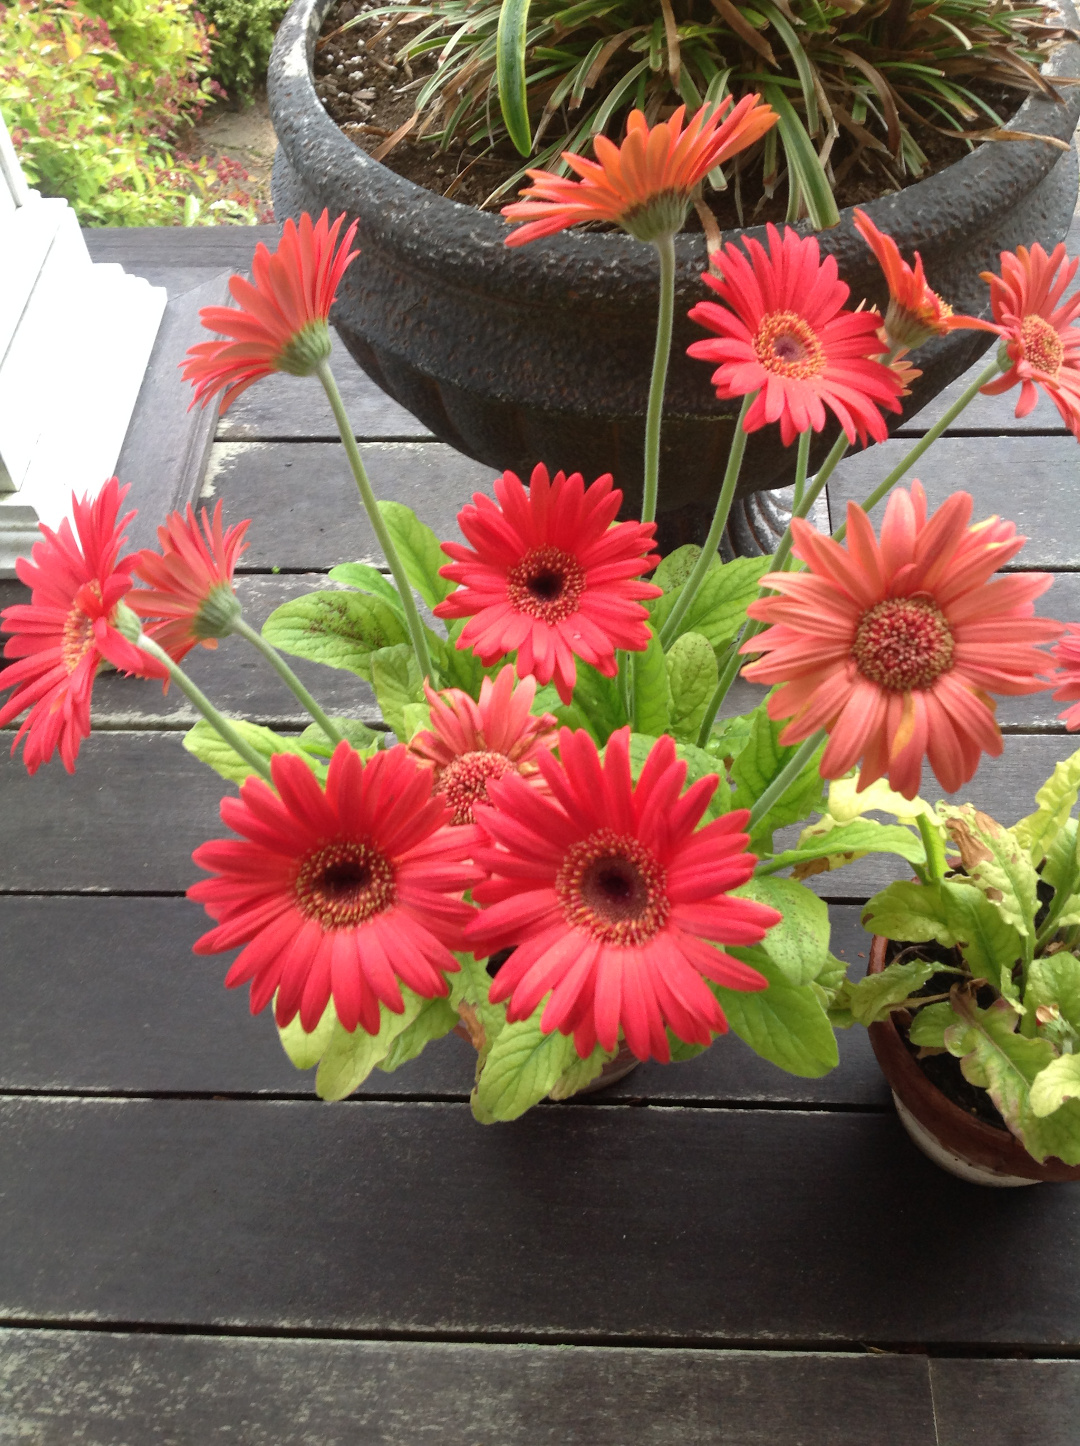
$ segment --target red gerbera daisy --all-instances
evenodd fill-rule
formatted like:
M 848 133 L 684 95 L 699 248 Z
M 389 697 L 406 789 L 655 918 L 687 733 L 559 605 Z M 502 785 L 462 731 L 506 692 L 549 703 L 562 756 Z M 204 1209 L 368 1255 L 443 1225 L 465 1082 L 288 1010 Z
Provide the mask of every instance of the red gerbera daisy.
M 685 106 L 680 106 L 669 119 L 650 128 L 642 112 L 634 109 L 628 117 L 626 136 L 620 147 L 601 134 L 593 142 L 598 163 L 566 151 L 561 158 L 582 179 L 574 180 L 538 168 L 526 171 L 533 183 L 521 193 L 533 199 L 516 201 L 501 212 L 510 220 L 531 222 L 506 236 L 507 246 L 517 246 L 587 221 L 616 222 L 642 242 L 677 233 L 684 224 L 694 188 L 708 172 L 757 140 L 777 122 L 777 115 L 754 94 L 745 97 L 731 110 L 731 96 L 715 107 L 701 106 L 684 130 Z
M 494 680 L 484 677 L 478 705 L 467 693 L 453 688 L 437 693 L 425 682 L 425 690 L 430 707 L 432 729 L 417 732 L 407 744 L 412 754 L 435 765 L 434 793 L 442 796 L 453 812 L 453 824 L 472 824 L 474 803 L 486 801 L 488 781 L 514 771 L 532 786 L 546 791 L 546 785 L 537 765 L 540 754 L 556 746 L 557 720 L 549 713 L 535 718 L 529 713 L 536 693 L 536 680 L 530 676 L 514 687 L 514 668 L 508 664 Z
M 1080 673 L 1080 625 L 1073 623 L 1067 625 L 1067 633 L 1050 652 L 1057 668 L 1049 680 L 1058 689 L 1052 694 L 1054 701 L 1077 703 L 1074 707 L 1067 709 L 1057 716 L 1066 723 L 1068 731 L 1074 731 L 1080 727 Z
M 1073 324 L 1080 313 L 1080 291 L 1063 301 L 1062 297 L 1075 275 L 1080 259 L 1067 260 L 1064 245 L 1060 243 L 1049 257 L 1037 243 L 1029 250 L 1019 246 L 1016 253 L 1001 252 L 1002 276 L 987 272 L 981 275 L 990 285 L 994 328 L 1005 340 L 1005 349 L 1013 365 L 1004 375 L 981 388 L 985 395 L 999 395 L 1020 382 L 1021 388 L 1015 416 L 1027 416 L 1037 403 L 1037 387 L 1041 387 L 1054 403 L 1069 430 L 1080 440 L 1080 326 Z
M 1060 636 L 1062 625 L 1033 615 L 1035 601 L 1052 583 L 1048 573 L 1016 573 L 989 580 L 1024 544 L 1013 525 L 995 518 L 969 527 L 973 499 L 965 492 L 953 493 L 928 521 L 924 489 L 914 481 L 910 494 L 900 488 L 890 495 L 879 544 L 866 513 L 849 502 L 847 548 L 796 519 L 794 552 L 807 563 L 808 572 L 767 574 L 762 581 L 782 595 L 752 603 L 748 614 L 773 626 L 744 644 L 744 651 L 766 654 L 743 671 L 750 681 L 783 685 L 768 699 L 770 717 L 792 719 L 781 735 L 784 745 L 798 743 L 825 727 L 831 735 L 820 766 L 824 778 L 841 778 L 861 758 L 860 791 L 887 773 L 890 786 L 909 799 L 917 794 L 924 755 L 946 791 L 955 792 L 974 775 L 982 752 L 998 756 L 1003 747 L 989 690 L 1012 696 L 1040 691 L 1047 658 L 1038 646 Z
M 254 284 L 235 274 L 228 285 L 239 307 L 205 307 L 199 314 L 205 328 L 234 339 L 200 343 L 189 349 L 183 377 L 195 386 L 195 402 L 205 403 L 223 389 L 221 413 L 255 381 L 276 371 L 309 376 L 330 353 L 331 344 L 327 321 L 341 277 L 358 252 L 349 250 L 356 232 L 356 221 L 348 229 L 339 247 L 336 242 L 345 215 L 340 216 L 330 227 L 325 209 L 316 223 L 304 212 L 298 225 L 286 218 L 277 252 L 271 254 L 262 242 L 257 245 L 252 265 Z
M 498 505 L 480 492 L 458 514 L 459 527 L 473 548 L 445 542 L 442 550 L 455 561 L 441 568 L 441 575 L 462 584 L 433 610 L 441 618 L 471 617 L 457 643 L 458 648 L 472 647 L 487 667 L 516 649 L 518 677 L 535 676 L 542 685 L 554 678 L 562 702 L 569 703 L 576 680 L 575 655 L 610 677 L 616 674 L 615 649 L 645 650 L 650 637 L 641 600 L 660 596 L 662 589 L 638 579 L 661 560 L 650 551 L 656 526 L 628 521 L 612 526 L 623 497 L 608 473 L 586 488 L 581 474 L 549 476 L 542 464 L 533 471 L 528 492 L 515 474 L 506 471 L 494 484 Z
M 539 797 L 513 774 L 488 784 L 493 806 L 478 806 L 477 817 L 492 843 L 474 854 L 492 877 L 474 889 L 474 899 L 487 906 L 468 928 L 473 951 L 488 954 L 504 947 L 515 947 L 490 986 L 492 1002 L 508 1000 L 507 1019 L 527 1018 L 550 991 L 540 1028 L 574 1035 L 577 1051 L 584 1059 L 598 1043 L 614 1050 L 620 1031 L 637 1057 L 670 1058 L 666 1026 L 686 1042 L 706 1044 L 728 1025 L 706 979 L 739 991 L 764 989 L 767 983 L 758 972 L 718 950 L 714 944 L 753 945 L 781 918 L 775 910 L 729 893 L 750 879 L 757 859 L 745 851 L 747 811 L 740 809 L 697 829 L 718 780 L 701 778 L 681 797 L 687 766 L 676 759 L 674 741 L 666 735 L 654 744 L 636 785 L 631 782 L 628 728 L 612 734 L 603 761 L 587 732 L 560 731 L 560 763 L 549 753 L 538 760 L 553 797 Z
M 135 514 L 117 515 L 128 488 L 111 477 L 96 499 L 72 497 L 74 526 L 65 518 L 55 532 L 41 524 L 42 539 L 32 548 L 32 561 L 17 559 L 16 570 L 21 581 L 32 589 L 31 602 L 6 608 L 2 615 L 5 630 L 12 635 L 5 645 L 5 657 L 17 660 L 0 675 L 0 689 L 15 689 L 0 711 L 0 726 L 6 725 L 28 708 L 30 712 L 17 732 L 12 752 L 25 737 L 23 759 L 31 775 L 59 749 L 64 767 L 72 774 L 81 742 L 90 733 L 90 703 L 94 679 L 103 659 L 124 671 L 159 677 L 162 670 L 128 641 L 115 627 L 118 606 L 131 587 L 130 558 L 119 560 L 123 529 Z
M 965 315 L 955 315 L 949 305 L 927 285 L 920 253 L 916 252 L 914 270 L 904 261 L 893 238 L 880 231 L 865 212 L 857 208 L 853 212 L 856 229 L 872 250 L 884 274 L 890 293 L 890 301 L 884 324 L 890 348 L 914 349 L 930 339 L 960 329 L 995 330 L 991 324 Z
M 721 363 L 711 379 L 720 399 L 728 399 L 759 391 L 744 421 L 747 433 L 779 420 L 784 446 L 811 427 L 818 432 L 824 427 L 826 405 L 835 413 L 850 441 L 884 440 L 888 430 L 878 408 L 899 411 L 900 380 L 879 360 L 881 316 L 874 310 L 854 312 L 842 309 L 851 292 L 839 278 L 834 256 L 821 260 L 816 237 L 802 237 L 789 228 L 782 235 L 770 224 L 767 228 L 769 252 L 751 236 L 742 238 L 748 257 L 733 244 L 727 244 L 712 259 L 723 275 L 704 274 L 703 280 L 726 303 L 700 302 L 689 313 L 691 319 L 719 334 L 720 339 L 695 342 L 687 349 L 690 356 Z
M 216 649 L 218 638 L 228 635 L 231 623 L 240 612 L 233 585 L 233 575 L 238 559 L 248 545 L 244 538 L 249 519 L 223 530 L 221 522 L 221 501 L 215 505 L 212 523 L 202 508 L 201 531 L 190 503 L 185 516 L 175 511 L 158 530 L 160 554 L 146 548 L 132 559 L 135 575 L 149 587 L 132 591 L 127 604 L 140 616 L 162 620 L 149 627 L 146 632 L 179 663 L 197 644 Z
M 442 801 L 432 796 L 432 774 L 399 746 L 365 761 L 344 741 L 332 756 L 324 790 L 302 758 L 278 753 L 270 760 L 275 792 L 257 777 L 244 781 L 240 798 L 225 797 L 221 804 L 221 819 L 244 838 L 210 841 L 194 851 L 194 862 L 218 875 L 187 890 L 219 924 L 195 943 L 195 953 L 208 954 L 246 945 L 225 977 L 228 988 L 251 982 L 250 1011 L 258 1014 L 277 992 L 275 1016 L 284 1027 L 299 1013 L 302 1027 L 311 1033 L 331 999 L 343 1028 L 378 1032 L 381 1002 L 398 1014 L 404 1008 L 398 980 L 425 998 L 448 994 L 446 975 L 460 967 L 450 950 L 462 947 L 463 928 L 474 912 L 460 897 L 482 874 L 467 861 L 476 844 L 476 830 L 444 827 L 450 817 Z

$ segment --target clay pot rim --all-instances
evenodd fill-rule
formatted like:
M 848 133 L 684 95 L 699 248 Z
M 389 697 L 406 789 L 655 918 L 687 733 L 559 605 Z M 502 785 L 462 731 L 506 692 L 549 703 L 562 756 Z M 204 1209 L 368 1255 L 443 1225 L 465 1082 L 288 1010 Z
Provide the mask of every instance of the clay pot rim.
M 976 1165 L 998 1173 L 1036 1181 L 1080 1181 L 1080 1165 L 1070 1166 L 1051 1156 L 1040 1165 L 1010 1132 L 987 1124 L 964 1111 L 933 1084 L 909 1051 L 892 1015 L 885 1021 L 870 1025 L 868 1032 L 874 1053 L 890 1087 L 919 1123 L 947 1149 Z M 889 940 L 875 934 L 871 945 L 868 974 L 877 974 L 884 968 Z
M 274 127 L 287 160 L 300 173 L 313 165 L 344 194 L 350 213 L 362 216 L 368 248 L 383 236 L 400 248 L 402 222 L 407 225 L 411 264 L 432 274 L 460 273 L 460 281 L 477 280 L 482 266 L 484 290 L 512 295 L 527 315 L 528 304 L 572 308 L 584 297 L 606 295 L 613 268 L 627 285 L 656 284 L 654 248 L 622 233 L 589 235 L 570 230 L 517 249 L 504 246 L 507 227 L 501 216 L 438 195 L 398 175 L 349 141 L 323 108 L 314 89 L 311 61 L 321 22 L 333 0 L 295 0 L 279 27 L 269 67 L 268 96 Z M 1042 142 L 988 142 L 928 178 L 866 204 L 862 209 L 906 251 L 921 246 L 924 258 L 991 225 L 1001 212 L 1020 202 L 1048 173 L 1063 153 Z M 1080 115 L 1080 86 L 1066 90 L 1061 104 L 1039 94 L 1026 97 L 1008 123 L 1011 129 L 1049 135 L 1070 143 Z M 843 275 L 847 259 L 864 255 L 866 248 L 854 229 L 851 207 L 843 210 L 839 226 L 818 234 L 823 252 L 836 254 Z M 1079 72 L 1080 45 L 1069 40 L 1057 46 L 1042 70 L 1048 79 Z M 680 272 L 696 276 L 704 262 L 704 236 L 683 234 L 676 238 Z M 448 231 L 470 243 L 460 256 L 446 253 L 440 239 Z M 1056 10 L 1066 25 L 1078 22 L 1071 0 L 1059 0 Z M 764 225 L 740 233 L 764 237 Z

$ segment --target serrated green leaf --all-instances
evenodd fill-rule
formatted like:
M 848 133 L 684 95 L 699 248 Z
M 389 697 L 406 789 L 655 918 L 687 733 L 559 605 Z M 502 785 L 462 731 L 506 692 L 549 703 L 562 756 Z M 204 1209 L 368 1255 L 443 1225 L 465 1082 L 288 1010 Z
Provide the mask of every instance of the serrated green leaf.
M 940 969 L 939 965 L 927 961 L 915 960 L 907 962 L 890 964 L 879 973 L 867 976 L 857 982 L 845 980 L 835 997 L 834 1008 L 848 1010 L 855 1022 L 866 1026 L 885 1019 L 893 1009 L 899 1006 Z
M 726 775 L 715 759 L 694 744 L 679 742 L 675 747 L 676 758 L 687 763 L 686 787 L 705 777 L 716 777 L 717 785 L 703 818 L 703 822 L 711 821 L 731 811 L 731 792 Z
M 950 1004 L 946 999 L 920 1008 L 914 1017 L 908 1031 L 908 1038 L 913 1045 L 922 1048 L 945 1048 L 944 1038 L 945 1030 L 956 1024 L 957 1018 Z
M 459 1024 L 459 1015 L 447 998 L 437 997 L 426 1002 L 414 1021 L 397 1035 L 385 1057 L 379 1061 L 376 1067 L 383 1072 L 392 1073 L 403 1064 L 418 1056 L 428 1044 L 450 1033 Z
M 893 882 L 867 902 L 861 916 L 862 926 L 869 932 L 893 940 L 915 943 L 934 941 L 947 948 L 953 947 L 957 941 L 948 920 L 948 911 L 943 886 L 939 883 L 924 884 L 905 880 Z
M 830 782 L 828 790 L 828 813 L 839 823 L 849 822 L 872 811 L 891 813 L 902 824 L 915 824 L 919 815 L 935 816 L 935 811 L 931 805 L 920 797 L 910 800 L 890 789 L 885 779 L 879 779 L 860 792 L 859 785 L 859 773 L 853 772 L 851 776 Z
M 925 851 L 920 837 L 901 825 L 885 825 L 869 819 L 857 818 L 848 823 L 839 823 L 827 815 L 820 822 L 804 830 L 795 848 L 783 851 L 767 861 L 761 868 L 769 873 L 791 866 L 795 866 L 797 879 L 840 868 L 855 861 L 870 852 L 893 853 L 917 865 L 925 864 Z
M 814 985 L 795 986 L 788 981 L 761 947 L 750 948 L 730 948 L 726 951 L 761 972 L 769 982 L 768 990 L 755 993 L 736 991 L 710 984 L 723 1009 L 732 1030 L 759 1055 L 791 1073 L 801 1077 L 816 1078 L 825 1074 L 839 1062 L 835 1033 Z
M 368 757 L 385 743 L 386 735 L 370 728 L 359 720 L 329 714 L 331 721 L 346 740 L 364 757 Z M 326 759 L 331 757 L 336 746 L 328 738 L 319 724 L 311 723 L 299 736 L 298 741 L 307 752 Z
M 292 1063 L 298 1070 L 307 1070 L 315 1067 L 328 1046 L 338 1019 L 332 999 L 312 1033 L 305 1032 L 302 1027 L 299 1014 L 285 1027 L 277 1026 L 282 1047 Z
M 1028 852 L 1022 848 L 1015 834 L 969 804 L 957 806 L 941 805 L 938 810 L 960 855 L 967 877 L 985 893 L 1007 922 L 1011 923 L 1025 940 L 1034 941 L 1034 918 L 1037 908 L 1037 876 Z
M 731 774 L 736 786 L 733 801 L 733 807 L 752 809 L 756 801 L 779 775 L 798 748 L 780 746 L 778 739 L 784 724 L 770 720 L 763 702 L 753 713 L 750 733 L 746 743 L 732 763 Z M 822 806 L 825 786 L 818 769 L 824 742 L 798 776 L 757 825 L 752 836 L 751 848 L 760 855 L 772 853 L 772 834 L 776 830 L 804 818 Z
M 1035 1076 L 1030 1089 L 1030 1102 L 1033 1113 L 1040 1118 L 1056 1113 L 1069 1100 L 1080 1100 L 1080 1054 L 1065 1054 L 1053 1060 Z
M 370 657 L 370 678 L 383 717 L 388 726 L 399 739 L 407 737 L 403 710 L 409 703 L 422 703 L 424 699 L 420 669 L 411 646 L 406 643 L 378 650 Z
M 382 598 L 363 593 L 342 590 L 311 593 L 283 604 L 270 615 L 262 629 L 264 638 L 282 651 L 336 668 L 352 672 L 371 682 L 371 655 L 378 650 L 408 642 L 408 632 L 401 614 Z
M 211 768 L 221 777 L 231 782 L 240 783 L 249 777 L 256 776 L 256 770 L 229 745 L 206 720 L 201 719 L 184 735 L 184 748 Z M 230 719 L 231 724 L 255 752 L 268 761 L 276 754 L 290 753 L 303 758 L 317 776 L 325 777 L 325 769 L 302 745 L 298 738 L 280 736 L 268 728 L 237 719 Z
M 685 544 L 675 549 L 664 557 L 651 576 L 650 581 L 667 593 L 682 585 L 688 578 L 700 555 L 701 549 L 697 544 Z M 721 560 L 717 554 L 716 565 L 720 565 Z
M 576 666 L 577 678 L 571 705 L 556 704 L 551 710 L 564 726 L 588 731 L 600 747 L 604 746 L 612 733 L 629 722 L 623 702 L 618 678 L 606 678 L 593 667 L 578 661 Z
M 615 1058 L 616 1051 L 606 1051 L 598 1044 L 593 1051 L 586 1059 L 582 1059 L 575 1054 L 575 1059 L 559 1078 L 549 1092 L 549 1098 L 557 1101 L 572 1097 L 601 1074 L 606 1063 Z
M 330 579 L 362 592 L 368 593 L 381 598 L 387 602 L 404 616 L 402 601 L 393 582 L 376 568 L 366 564 L 357 562 L 341 564 L 331 569 L 328 575 Z
M 828 910 L 824 901 L 795 881 L 768 877 L 754 877 L 746 884 L 732 891 L 738 897 L 748 898 L 777 910 L 782 916 L 780 922 L 768 930 L 760 945 L 777 969 L 791 985 L 805 985 L 816 979 L 826 965 L 830 932 Z
M 692 1044 L 684 1041 L 675 1036 L 670 1029 L 666 1029 L 670 1050 L 670 1059 L 671 1063 L 680 1062 L 686 1062 L 704 1052 L 709 1046 L 696 1043 Z
M 473 1094 L 473 1113 L 482 1124 L 516 1119 L 547 1095 L 578 1057 L 573 1038 L 556 1031 L 544 1034 L 539 1023 L 544 1006 L 543 1002 L 528 1019 L 504 1025 L 488 1054 Z
M 442 687 L 456 687 L 478 700 L 483 679 L 489 670 L 485 670 L 479 658 L 470 648 L 458 648 L 453 641 L 440 637 L 429 629 L 425 629 L 430 654 Z M 553 699 L 558 702 L 557 696 L 552 688 Z
M 634 729 L 643 733 L 658 736 L 668 730 L 670 718 L 670 702 L 667 671 L 664 652 L 656 633 L 651 633 L 648 649 L 631 654 L 633 686 Z
M 1032 1010 L 1056 1006 L 1071 1028 L 1080 1035 L 1080 960 L 1073 954 L 1063 951 L 1036 959 L 1028 966 L 1024 999 L 1025 1006 Z
M 393 542 L 410 583 L 430 607 L 437 605 L 454 589 L 455 583 L 439 576 L 439 569 L 449 562 L 435 533 L 415 515 L 412 509 L 398 502 L 379 500 L 378 505 L 379 511 Z
M 717 759 L 733 762 L 748 742 L 752 732 L 756 710 L 746 715 L 738 715 L 720 720 L 715 723 L 705 750 Z
M 360 1025 L 352 1032 L 345 1030 L 335 1015 L 329 1040 L 321 1056 L 316 1077 L 316 1092 L 323 1100 L 340 1100 L 353 1093 L 379 1063 L 387 1057 L 394 1043 L 417 1019 L 429 1001 L 405 986 L 401 986 L 404 1008 L 399 1015 L 380 1002 L 380 1028 L 376 1034 L 369 1034 Z
M 1036 792 L 1036 810 L 1013 826 L 1012 832 L 1028 854 L 1032 864 L 1037 866 L 1043 859 L 1058 833 L 1066 823 L 1080 795 L 1080 749 L 1067 759 L 1057 764 L 1052 775 Z
M 739 558 L 711 567 L 678 626 L 677 637 L 689 632 L 695 632 L 703 635 L 717 654 L 721 652 L 732 642 L 745 620 L 747 607 L 758 596 L 760 579 L 772 560 L 767 557 Z M 652 625 L 657 632 L 661 631 L 681 593 L 681 584 L 654 601 L 651 616 Z
M 1012 978 L 1013 967 L 1023 956 L 1023 944 L 1016 929 L 982 891 L 967 884 L 946 881 L 940 886 L 950 930 L 973 976 L 985 978 L 1007 997 L 1018 999 L 1019 995 Z
M 718 672 L 715 652 L 706 638 L 701 633 L 685 632 L 677 638 L 666 656 L 666 664 L 670 705 L 670 730 L 676 738 L 696 742 L 706 708 L 717 686 Z
M 492 978 L 488 973 L 485 960 L 476 958 L 468 953 L 456 953 L 460 968 L 458 973 L 450 975 L 450 1003 L 460 1011 L 463 1004 L 473 1011 L 476 1023 L 482 1031 L 484 1038 L 478 1050 L 477 1073 L 478 1077 L 492 1045 L 506 1023 L 506 1004 L 490 1004 L 489 995 Z

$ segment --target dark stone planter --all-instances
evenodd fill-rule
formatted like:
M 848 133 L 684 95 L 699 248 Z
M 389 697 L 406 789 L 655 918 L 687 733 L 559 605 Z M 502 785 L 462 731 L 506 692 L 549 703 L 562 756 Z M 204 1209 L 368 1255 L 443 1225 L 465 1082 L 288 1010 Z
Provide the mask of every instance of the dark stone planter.
M 444 441 L 482 462 L 526 475 L 537 461 L 592 477 L 609 470 L 625 491 L 628 514 L 640 499 L 642 445 L 657 293 L 657 263 L 653 249 L 622 234 L 567 233 L 510 250 L 503 218 L 443 198 L 396 175 L 348 141 L 325 112 L 314 90 L 309 62 L 329 0 L 296 0 L 279 29 L 269 71 L 269 105 L 280 143 L 274 169 L 274 204 L 278 218 L 324 209 L 358 218 L 362 257 L 346 276 L 333 320 L 353 355 L 372 378 Z M 1039 142 L 985 144 L 948 169 L 865 208 L 906 254 L 919 247 L 932 283 L 958 309 L 977 313 L 987 302 L 978 271 L 997 266 L 999 250 L 1039 241 L 1049 248 L 1067 232 L 1077 198 L 1077 159 Z M 703 532 L 714 503 L 736 409 L 715 399 L 708 365 L 685 357 L 686 345 L 705 334 L 686 319 L 687 310 L 705 294 L 699 278 L 707 260 L 702 236 L 679 237 L 675 341 L 667 387 L 660 501 L 663 549 Z M 961 332 L 921 349 L 917 359 L 924 372 L 905 410 L 910 416 L 972 363 L 987 345 L 986 335 Z M 886 296 L 876 263 L 845 210 L 840 225 L 820 237 L 823 249 L 834 254 L 854 296 L 882 305 Z M 739 485 L 742 494 L 789 483 L 794 457 L 781 447 L 777 427 L 752 436 Z M 1065 103 L 1028 98 L 1012 121 L 1015 128 L 1070 140 L 1080 114 L 1080 87 L 1064 90 Z M 1048 76 L 1080 73 L 1080 46 L 1061 46 L 1047 66 Z M 818 459 L 833 439 L 819 438 Z

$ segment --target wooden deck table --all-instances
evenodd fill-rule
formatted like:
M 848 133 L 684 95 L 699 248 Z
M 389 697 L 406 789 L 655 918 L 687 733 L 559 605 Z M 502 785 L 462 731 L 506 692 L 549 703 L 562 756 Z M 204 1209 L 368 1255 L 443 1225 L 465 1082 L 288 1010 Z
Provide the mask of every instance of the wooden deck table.
M 95 690 L 95 728 L 71 780 L 56 761 L 29 780 L 19 759 L 0 758 L 0 1443 L 213 1446 L 668 1446 L 1076 1446 L 1080 1439 L 1080 1186 L 980 1190 L 940 1173 L 907 1142 L 862 1030 L 840 1035 L 841 1067 L 820 1081 L 798 1080 L 757 1059 L 733 1036 L 687 1065 L 647 1065 L 593 1100 L 542 1106 L 514 1125 L 482 1128 L 470 1116 L 471 1050 L 453 1035 L 343 1104 L 325 1106 L 283 1056 L 270 1019 L 248 1017 L 246 996 L 222 989 L 223 962 L 191 955 L 204 915 L 184 898 L 195 845 L 223 832 L 216 806 L 226 786 L 180 746 L 192 716 L 181 697 L 112 675 Z M 238 588 L 253 622 L 344 559 L 379 561 L 317 383 L 278 376 L 248 392 L 220 422 L 202 489 L 232 520 L 255 518 Z M 933 504 L 958 485 L 974 492 L 977 517 L 999 511 L 1031 537 L 1017 565 L 1061 574 L 1043 605 L 1052 615 L 1080 620 L 1080 451 L 1047 402 L 1020 424 L 1009 400 L 979 402 L 919 467 Z M 491 487 L 491 472 L 439 444 L 338 351 L 339 375 L 378 492 L 414 504 L 444 537 L 473 489 Z M 1031 809 L 1033 789 L 1074 748 L 1046 695 L 1004 703 L 1005 755 L 983 765 L 969 796 L 1008 823 Z M 96 259 L 118 260 L 178 293 L 250 260 L 252 233 L 221 230 L 88 233 Z M 303 726 L 293 701 L 239 639 L 192 659 L 192 673 L 221 704 L 277 726 Z M 838 953 L 858 963 L 868 952 L 858 904 L 891 874 L 881 860 L 823 876 Z M 907 444 L 899 439 L 843 465 L 828 492 L 833 521 Z M 298 669 L 334 711 L 375 712 L 370 689 L 349 675 L 302 663 Z M 942 402 L 903 429 L 917 436 Z

